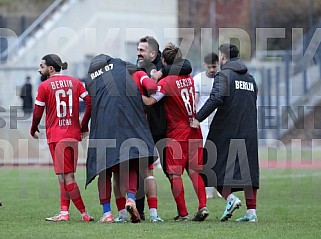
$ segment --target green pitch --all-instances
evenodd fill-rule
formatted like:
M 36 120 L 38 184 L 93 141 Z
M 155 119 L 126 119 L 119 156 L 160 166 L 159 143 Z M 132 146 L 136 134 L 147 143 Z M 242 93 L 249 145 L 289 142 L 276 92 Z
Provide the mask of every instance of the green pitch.
M 0 199 L 3 205 L 0 209 L 0 238 L 78 238 L 173 238 L 292 238 L 319 238 L 321 231 L 320 227 L 321 215 L 321 169 L 261 169 L 261 188 L 258 192 L 258 201 L 257 214 L 259 219 L 259 223 L 238 223 L 234 220 L 243 215 L 246 209 L 243 194 L 237 193 L 244 205 L 235 212 L 229 222 L 221 223 L 218 219 L 223 211 L 226 202 L 218 198 L 208 200 L 209 216 L 205 222 L 172 222 L 171 220 L 176 214 L 176 207 L 170 191 L 170 187 L 168 182 L 161 170 L 154 170 L 158 184 L 159 206 L 159 215 L 166 221 L 163 223 L 153 224 L 148 221 L 148 210 L 146 209 L 147 221 L 140 224 L 101 224 L 97 223 L 102 214 L 98 199 L 96 181 L 91 184 L 88 189 L 84 190 L 85 171 L 83 167 L 79 168 L 76 176 L 88 211 L 94 216 L 96 221 L 92 223 L 83 223 L 78 212 L 72 204 L 70 212 L 71 220 L 67 222 L 46 222 L 45 218 L 59 212 L 58 182 L 52 168 L 22 168 L 9 167 L 0 169 Z M 185 175 L 185 193 L 190 216 L 193 216 L 197 209 L 197 201 L 190 182 Z M 113 215 L 117 215 L 115 203 L 113 206 Z

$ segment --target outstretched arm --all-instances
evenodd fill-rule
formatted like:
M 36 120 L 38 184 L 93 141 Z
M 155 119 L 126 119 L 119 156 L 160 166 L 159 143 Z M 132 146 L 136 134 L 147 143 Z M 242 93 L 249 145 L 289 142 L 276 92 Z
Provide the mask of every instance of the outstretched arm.
M 157 103 L 156 99 L 151 96 L 150 97 L 144 96 L 142 96 L 143 103 L 147 106 L 150 106 L 156 103 Z
M 229 89 L 228 85 L 228 81 L 227 77 L 223 74 L 222 73 L 218 73 L 215 77 L 214 83 L 211 91 L 210 96 L 203 106 L 197 113 L 195 117 L 195 119 L 201 122 L 205 119 L 219 106 L 223 104 L 224 98 L 224 97 L 228 95 L 228 89 Z

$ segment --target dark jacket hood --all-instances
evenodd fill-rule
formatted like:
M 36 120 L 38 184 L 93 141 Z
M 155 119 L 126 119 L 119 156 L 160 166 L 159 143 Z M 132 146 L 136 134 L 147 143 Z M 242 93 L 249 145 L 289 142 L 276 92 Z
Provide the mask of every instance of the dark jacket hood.
M 112 59 L 109 55 L 102 54 L 95 56 L 91 61 L 91 62 L 89 66 L 88 73 L 92 73 L 96 71 L 105 66 L 108 62 L 108 61 Z
M 231 70 L 240 74 L 244 74 L 247 73 L 248 70 L 245 64 L 238 58 L 233 58 L 228 61 L 222 66 L 221 70 L 227 69 Z

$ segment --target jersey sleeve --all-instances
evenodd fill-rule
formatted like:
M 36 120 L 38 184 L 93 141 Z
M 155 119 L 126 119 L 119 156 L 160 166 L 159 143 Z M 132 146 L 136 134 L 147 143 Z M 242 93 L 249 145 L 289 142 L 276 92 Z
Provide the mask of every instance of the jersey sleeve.
M 151 94 L 155 93 L 157 89 L 157 85 L 155 81 L 147 76 L 147 74 L 143 71 L 138 71 L 134 73 L 135 75 L 139 80 L 140 85 L 150 94 Z
M 166 79 L 164 78 L 158 82 L 157 85 L 157 92 L 159 92 L 163 94 L 164 95 L 166 95 L 167 91 L 167 88 Z
M 39 106 L 43 106 L 43 108 L 46 104 L 45 105 L 46 99 L 46 94 L 44 84 L 40 84 L 38 88 L 37 96 L 36 97 L 35 104 Z
M 157 102 L 161 100 L 166 94 L 167 91 L 166 90 L 167 86 L 166 81 L 164 78 L 158 82 L 157 85 L 157 89 L 156 93 L 151 95 L 151 97 L 153 97 Z
M 80 96 L 78 96 L 82 99 L 84 99 L 88 94 L 88 93 L 85 87 L 81 81 L 78 81 L 79 83 L 78 82 L 79 86 L 80 90 L 79 89 Z

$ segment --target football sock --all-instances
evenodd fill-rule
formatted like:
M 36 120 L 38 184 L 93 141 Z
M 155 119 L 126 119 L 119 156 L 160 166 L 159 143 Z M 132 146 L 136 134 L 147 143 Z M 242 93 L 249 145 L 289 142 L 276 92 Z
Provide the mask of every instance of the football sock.
M 256 199 L 257 189 L 255 188 L 248 188 L 244 189 L 244 191 L 245 197 L 247 209 L 256 209 Z
M 156 197 L 150 197 L 152 198 L 148 198 L 147 201 L 149 209 L 150 215 L 151 216 L 155 216 L 155 217 L 157 216 L 157 212 L 158 200 Z
M 256 214 L 256 209 L 248 209 L 246 215 L 252 215 Z
M 192 182 L 194 190 L 197 196 L 199 203 L 198 210 L 199 210 L 204 207 L 206 207 L 207 202 L 206 195 L 205 185 L 203 180 L 199 173 L 195 173 L 197 172 L 190 174 L 189 176 Z
M 136 199 L 136 197 L 134 193 L 129 192 L 128 194 L 127 192 L 127 195 L 128 199 L 132 199 L 134 202 Z
M 110 212 L 111 210 L 111 206 L 109 201 L 108 203 L 104 203 L 102 206 L 103 210 L 103 213 Z
M 85 211 L 85 206 L 82 199 L 78 186 L 76 182 L 73 182 L 73 183 L 66 185 L 66 189 L 68 193 L 70 198 L 73 202 L 76 207 L 80 212 L 80 213 L 84 213 L 86 210 Z
M 152 217 L 157 217 L 157 209 L 155 208 L 150 208 L 149 210 L 151 218 Z
M 233 200 L 235 196 L 232 192 L 231 195 L 230 193 L 226 200 L 229 202 Z
M 116 198 L 115 202 L 116 201 L 117 210 L 120 211 L 124 209 L 125 209 L 126 199 L 125 197 L 118 197 L 120 198 Z
M 127 213 L 126 209 L 121 209 L 123 210 L 119 210 L 119 217 L 123 218 L 127 217 Z
M 105 204 L 110 202 L 111 194 L 111 173 L 110 171 L 106 171 L 100 174 L 99 173 L 98 182 L 98 190 L 100 202 L 101 205 Z
M 68 192 L 66 190 L 64 182 L 61 182 L 60 185 L 60 203 L 61 211 L 69 211 L 70 202 L 70 198 Z
M 148 207 L 151 208 L 156 208 L 157 210 L 158 206 L 158 201 L 157 197 L 151 197 L 147 199 Z
M 178 212 L 180 216 L 187 216 L 188 214 L 188 212 L 186 206 L 184 195 L 184 189 L 183 182 L 181 177 L 172 177 L 170 180 L 171 184 L 171 188 L 173 196 L 177 205 Z

